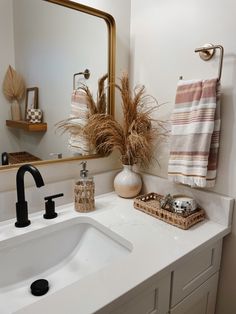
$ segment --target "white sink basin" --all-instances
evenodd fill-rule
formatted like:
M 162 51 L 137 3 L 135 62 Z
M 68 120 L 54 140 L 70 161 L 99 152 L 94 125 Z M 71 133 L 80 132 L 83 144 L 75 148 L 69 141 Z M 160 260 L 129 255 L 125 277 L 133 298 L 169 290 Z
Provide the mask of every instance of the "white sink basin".
M 75 217 L 75 218 L 55 224 L 9 239 L 0 242 L 0 313 L 3 314 L 11 313 L 27 305 L 32 303 L 45 296 L 37 297 L 30 294 L 30 286 L 33 281 L 43 278 L 48 280 L 50 289 L 46 296 L 86 276 L 99 270 L 112 263 L 116 262 L 131 252 L 132 247 L 130 243 L 118 235 L 89 217 Z

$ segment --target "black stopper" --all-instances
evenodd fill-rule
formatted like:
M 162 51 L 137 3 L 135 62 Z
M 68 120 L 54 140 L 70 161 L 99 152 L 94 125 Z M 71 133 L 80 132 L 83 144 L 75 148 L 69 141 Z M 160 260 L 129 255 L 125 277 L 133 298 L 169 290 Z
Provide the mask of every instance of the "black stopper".
M 49 289 L 49 284 L 47 280 L 45 279 L 41 279 L 34 281 L 31 285 L 31 287 L 30 285 L 32 295 L 37 296 L 41 296 L 47 293 Z

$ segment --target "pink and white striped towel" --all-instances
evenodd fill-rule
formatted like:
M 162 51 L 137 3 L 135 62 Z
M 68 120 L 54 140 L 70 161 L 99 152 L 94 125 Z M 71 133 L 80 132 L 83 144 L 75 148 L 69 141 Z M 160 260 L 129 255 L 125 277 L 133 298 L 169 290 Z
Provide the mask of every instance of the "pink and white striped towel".
M 68 149 L 73 152 L 85 155 L 89 155 L 91 148 L 87 138 L 82 134 L 78 130 L 76 126 L 80 126 L 82 128 L 85 126 L 88 121 L 89 115 L 88 102 L 86 93 L 81 89 L 77 89 L 79 90 L 74 90 L 71 97 L 71 107 L 70 118 L 74 118 L 74 119 L 70 121 L 71 127 L 70 128 L 68 142 Z M 74 129 L 72 126 L 75 125 Z
M 215 186 L 219 145 L 220 127 L 220 114 L 219 91 L 220 87 L 217 79 L 210 79 L 212 80 L 184 81 L 180 80 L 177 87 L 176 99 L 171 121 L 172 125 L 171 142 L 168 172 L 168 178 L 172 181 L 181 183 L 197 187 L 211 187 Z

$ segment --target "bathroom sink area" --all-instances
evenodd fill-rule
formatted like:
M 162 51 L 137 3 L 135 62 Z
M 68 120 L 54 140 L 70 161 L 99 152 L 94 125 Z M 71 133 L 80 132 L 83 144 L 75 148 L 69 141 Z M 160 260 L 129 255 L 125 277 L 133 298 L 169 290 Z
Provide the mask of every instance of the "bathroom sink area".
M 42 226 L 35 229 L 32 227 L 25 228 L 21 233 L 0 241 L 0 258 L 1 262 L 0 275 L 0 313 L 3 314 L 11 313 L 44 297 L 36 297 L 31 294 L 30 287 L 35 280 L 42 279 L 46 279 L 49 283 L 49 290 L 46 296 L 55 292 L 103 268 L 112 263 L 119 261 L 131 252 L 132 246 L 129 242 L 92 218 L 82 216 L 56 222 L 47 222 L 46 226 Z
M 209 218 L 188 230 L 182 230 L 134 209 L 133 200 L 122 199 L 113 192 L 96 197 L 96 210 L 88 213 L 80 213 L 74 210 L 74 204 L 70 203 L 56 207 L 56 211 L 58 215 L 55 219 L 44 219 L 44 210 L 29 214 L 30 225 L 24 228 L 15 227 L 15 218 L 0 223 L 0 314 L 35 314 L 50 313 L 62 314 L 67 313 L 74 314 L 147 313 L 154 312 L 158 314 L 167 313 L 170 305 L 171 275 L 174 272 L 179 275 L 180 280 L 189 274 L 185 269 L 194 269 L 189 282 L 201 271 L 202 277 L 201 285 L 208 283 L 209 276 L 215 280 L 209 287 L 217 286 L 216 274 L 219 268 L 221 241 L 224 236 L 230 232 L 230 225 L 233 200 L 216 194 L 211 196 L 211 204 L 203 192 L 195 191 L 202 194 L 202 200 L 207 202 L 207 213 Z M 38 285 L 40 278 L 44 294 L 38 294 Z M 176 301 L 181 292 L 177 282 Z M 185 266 L 190 260 L 194 267 Z M 193 279 L 192 291 L 197 288 Z M 214 267 L 209 267 L 212 261 L 214 255 Z M 204 286 L 206 295 L 208 295 L 208 286 Z M 183 268 L 183 274 L 178 270 Z

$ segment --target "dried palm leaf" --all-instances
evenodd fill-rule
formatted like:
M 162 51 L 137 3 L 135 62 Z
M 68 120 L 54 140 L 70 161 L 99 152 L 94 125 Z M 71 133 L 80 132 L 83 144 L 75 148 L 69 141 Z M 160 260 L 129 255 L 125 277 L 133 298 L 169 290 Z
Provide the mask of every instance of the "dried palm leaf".
M 6 98 L 11 102 L 15 100 L 20 101 L 23 97 L 25 93 L 25 84 L 23 79 L 21 75 L 19 74 L 9 65 L 8 69 L 4 78 L 3 85 L 3 92 Z

